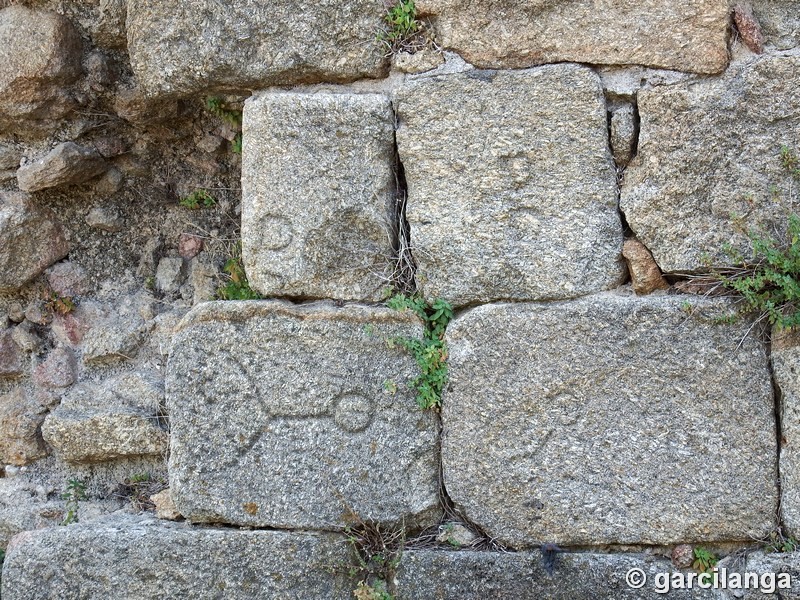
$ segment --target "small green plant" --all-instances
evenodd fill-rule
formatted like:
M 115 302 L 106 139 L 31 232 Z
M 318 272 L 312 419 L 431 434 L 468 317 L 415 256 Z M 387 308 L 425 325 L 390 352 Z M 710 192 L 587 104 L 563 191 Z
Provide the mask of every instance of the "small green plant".
M 240 155 L 242 147 L 242 135 L 241 131 L 242 125 L 242 114 L 241 110 L 232 109 L 227 106 L 222 98 L 215 96 L 206 98 L 205 105 L 206 109 L 212 114 L 226 122 L 238 131 L 237 135 L 232 142 L 232 152 Z
M 701 547 L 695 547 L 693 551 L 694 561 L 692 565 L 693 569 L 699 572 L 709 572 L 715 567 L 718 561 L 717 557 L 710 551 Z
M 386 45 L 391 53 L 406 50 L 416 50 L 418 45 L 413 42 L 423 28 L 422 22 L 417 19 L 417 11 L 414 0 L 398 0 L 394 5 L 388 8 L 384 18 L 387 28 L 378 34 L 378 39 Z
M 66 500 L 66 513 L 64 519 L 61 524 L 66 526 L 70 524 L 79 522 L 78 512 L 79 502 L 87 499 L 86 492 L 86 486 L 84 482 L 76 478 L 72 478 L 67 481 L 66 490 L 61 495 L 62 500 Z
M 400 311 L 410 310 L 423 320 L 426 326 L 423 338 L 399 337 L 390 339 L 388 343 L 399 345 L 408 351 L 415 359 L 420 370 L 420 375 L 410 384 L 417 392 L 416 403 L 423 409 L 437 409 L 441 403 L 441 394 L 448 377 L 447 348 L 443 338 L 447 325 L 453 316 L 452 306 L 444 300 L 438 298 L 429 304 L 421 297 L 417 295 L 409 296 L 398 294 L 388 300 L 387 304 L 390 308 Z
M 46 303 L 47 308 L 54 312 L 62 315 L 66 315 L 72 312 L 76 307 L 76 306 L 72 297 L 62 296 L 53 291 Z
M 347 517 L 353 524 L 344 528 L 348 543 L 351 547 L 354 561 L 347 570 L 349 577 L 361 579 L 353 593 L 354 597 L 360 600 L 393 600 L 393 596 L 389 593 L 387 582 L 392 581 L 397 568 L 405 541 L 404 531 L 401 526 L 392 529 L 382 528 L 380 524 L 366 522 L 356 515 L 352 514 Z
M 201 208 L 201 206 L 205 208 L 210 208 L 216 205 L 216 198 L 204 189 L 199 189 L 192 192 L 185 197 L 180 199 L 179 204 L 186 208 L 194 210 Z
M 788 218 L 785 239 L 779 240 L 762 231 L 752 229 L 745 231 L 752 249 L 752 257 L 748 258 L 730 244 L 726 244 L 723 249 L 730 259 L 740 266 L 727 268 L 716 268 L 710 265 L 713 277 L 724 287 L 740 295 L 744 301 L 747 311 L 757 313 L 759 320 L 765 319 L 780 330 L 800 325 L 800 216 L 792 213 Z M 800 182 L 800 158 L 785 145 L 780 152 L 780 162 L 785 171 Z M 744 231 L 744 225 L 734 218 L 734 222 Z
M 785 537 L 781 530 L 770 533 L 769 539 L 765 544 L 764 550 L 768 553 L 785 553 L 794 552 L 800 549 L 800 544 L 794 537 Z
M 253 300 L 260 299 L 263 297 L 251 288 L 245 272 L 242 260 L 241 247 L 240 242 L 235 248 L 232 256 L 226 262 L 222 270 L 227 274 L 228 280 L 226 284 L 217 290 L 217 294 L 218 298 L 224 300 Z

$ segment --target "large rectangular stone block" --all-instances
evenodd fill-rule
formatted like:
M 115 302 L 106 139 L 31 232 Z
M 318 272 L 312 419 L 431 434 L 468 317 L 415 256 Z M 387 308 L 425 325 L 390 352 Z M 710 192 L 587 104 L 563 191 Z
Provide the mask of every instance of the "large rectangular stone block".
M 408 186 L 407 218 L 410 226 L 412 247 L 418 266 L 417 281 L 426 297 L 442 297 L 457 305 L 499 299 L 541 299 L 568 298 L 613 287 L 620 283 L 624 272 L 620 261 L 622 229 L 616 207 L 616 176 L 608 145 L 606 105 L 598 76 L 589 69 L 574 65 L 555 65 L 522 72 L 468 72 L 415 80 L 397 91 L 396 107 L 399 119 L 397 142 Z
M 639 298 L 608 293 L 572 302 L 545 305 L 519 304 L 486 305 L 471 310 L 450 323 L 446 337 L 449 350 L 450 380 L 443 399 L 443 468 L 446 490 L 458 507 L 493 538 L 517 548 L 552 542 L 560 544 L 661 544 L 760 539 L 776 526 L 777 485 L 774 404 L 765 348 L 746 323 L 718 325 L 731 308 L 730 304 L 693 299 L 691 311 L 684 306 L 685 297 L 666 296 Z
M 243 189 L 242 229 L 244 263 L 252 286 L 265 295 L 380 301 L 391 264 L 395 182 L 394 117 L 388 97 L 379 94 L 289 93 L 266 92 L 247 101 L 244 112 L 242 185 Z
M 284 598 L 302 599 L 313 598 L 351 599 L 354 584 L 346 575 L 354 558 L 342 535 L 204 528 L 130 516 L 116 516 L 101 521 L 21 533 L 12 540 L 5 560 L 2 581 L 2 597 L 6 600 L 82 599 L 157 600 L 165 599 L 222 598 L 237 600 Z
M 781 501 L 780 505 L 782 521 L 792 536 L 800 538 L 800 376 L 800 336 L 795 331 L 774 332 L 772 343 L 771 358 L 775 383 L 780 392 L 781 437 L 780 458 Z
M 128 51 L 137 80 L 147 95 L 186 95 L 210 89 L 262 89 L 269 86 L 327 81 L 342 82 L 368 77 L 383 77 L 388 69 L 385 47 L 376 35 L 384 28 L 383 17 L 385 10 L 380 0 L 353 0 L 343 3 L 337 0 L 298 1 L 294 0 L 221 2 L 216 0 L 128 0 L 127 19 Z
M 784 229 L 796 195 L 796 185 L 781 166 L 780 153 L 783 145 L 800 152 L 800 55 L 774 55 L 755 59 L 732 66 L 722 77 L 665 85 L 643 90 L 637 95 L 641 122 L 637 156 L 626 169 L 620 204 L 630 226 L 664 272 L 689 271 L 705 267 L 707 259 L 717 264 L 730 263 L 733 259 L 723 249 L 728 242 L 748 257 L 752 252 L 744 230 L 761 227 L 770 231 Z
M 416 5 L 421 15 L 432 17 L 438 43 L 460 53 L 467 61 L 484 68 L 522 68 L 545 63 L 574 62 L 601 64 L 632 64 L 702 73 L 718 73 L 725 69 L 728 60 L 727 41 L 729 18 L 728 2 L 724 0 L 687 0 L 680 2 L 665 0 L 618 0 L 602 2 L 583 0 L 564 2 L 549 0 L 417 0 Z
M 274 302 L 223 302 L 200 304 L 186 317 L 175 336 L 167 373 L 167 398 L 171 428 L 170 492 L 180 513 L 192 520 L 285 528 L 344 529 L 355 515 L 366 521 L 401 522 L 412 528 L 430 525 L 439 515 L 436 419 L 418 409 L 407 383 L 416 376 L 416 362 L 399 347 L 391 347 L 385 340 L 397 336 L 421 337 L 422 327 L 414 318 L 385 309 L 356 306 L 337 308 L 328 303 L 295 306 Z

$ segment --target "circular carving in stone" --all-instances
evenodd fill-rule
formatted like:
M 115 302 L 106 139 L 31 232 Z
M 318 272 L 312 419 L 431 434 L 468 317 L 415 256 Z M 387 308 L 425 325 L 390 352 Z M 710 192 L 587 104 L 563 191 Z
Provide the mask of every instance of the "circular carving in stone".
M 372 420 L 374 409 L 372 401 L 357 392 L 349 392 L 341 395 L 336 402 L 334 414 L 334 420 L 337 425 L 345 431 L 353 433 L 362 431 L 368 427 Z

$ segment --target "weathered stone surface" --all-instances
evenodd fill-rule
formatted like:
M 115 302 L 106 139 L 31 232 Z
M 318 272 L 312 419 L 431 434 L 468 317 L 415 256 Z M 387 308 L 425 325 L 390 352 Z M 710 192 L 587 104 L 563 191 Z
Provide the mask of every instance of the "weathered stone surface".
M 44 156 L 29 164 L 20 167 L 17 172 L 18 185 L 22 191 L 33 192 L 50 188 L 81 183 L 90 179 L 108 170 L 108 165 L 95 149 L 77 145 L 73 142 L 65 142 L 60 144 Z
M 661 269 L 666 272 L 695 270 L 703 266 L 706 255 L 717 263 L 730 262 L 731 258 L 723 250 L 724 243 L 731 243 L 749 257 L 750 245 L 740 226 L 785 229 L 786 214 L 791 211 L 791 177 L 782 170 L 779 157 L 782 145 L 800 150 L 800 64 L 800 55 L 764 56 L 733 66 L 722 77 L 658 87 L 640 92 L 638 102 L 641 123 L 637 156 L 625 172 L 620 206 L 637 237 L 649 248 Z
M 330 302 L 296 306 L 273 302 L 216 302 L 197 305 L 184 320 L 175 335 L 168 365 L 167 396 L 171 430 L 170 463 L 170 491 L 178 511 L 190 520 L 288 528 L 343 529 L 354 514 L 366 521 L 401 522 L 411 528 L 432 524 L 439 515 L 435 417 L 419 410 L 406 383 L 415 377 L 415 361 L 399 347 L 389 347 L 386 338 L 421 335 L 421 326 L 410 316 L 385 309 L 354 306 L 335 308 Z
M 669 284 L 663 277 L 649 250 L 635 238 L 625 240 L 623 247 L 623 255 L 628 265 L 632 286 L 636 294 L 645 295 L 657 290 L 669 288 Z
M 483 68 L 522 68 L 551 62 L 574 62 L 604 64 L 634 64 L 701 73 L 719 73 L 727 66 L 728 1 L 722 0 L 693 0 L 677 3 L 666 0 L 630 0 L 605 3 L 601 6 L 588 0 L 572 2 L 502 0 L 491 2 L 480 0 L 416 0 L 419 15 L 433 17 L 437 43 L 462 55 L 468 62 Z
M 79 463 L 102 462 L 125 456 L 150 455 L 161 455 L 167 450 L 169 436 L 159 423 L 160 404 L 163 397 L 163 388 L 159 380 L 152 374 L 132 372 L 110 378 L 101 385 L 81 384 L 66 394 L 58 408 L 48 415 L 42 427 L 42 436 L 54 449 L 59 457 L 68 462 Z
M 244 263 L 252 287 L 267 296 L 296 296 L 380 301 L 392 250 L 389 220 L 391 216 L 395 178 L 394 118 L 388 97 L 377 94 L 337 94 L 267 93 L 246 101 L 244 112 L 242 235 Z
M 3 329 L 0 333 L 0 378 L 11 377 L 17 377 L 23 373 L 23 357 L 21 349 L 14 339 L 13 330 L 9 329 Z
M 558 553 L 550 573 L 540 551 L 512 553 L 461 551 L 406 550 L 402 554 L 396 577 L 396 600 L 484 600 L 490 598 L 510 598 L 521 600 L 584 600 L 655 600 L 665 596 L 656 592 L 656 574 L 676 572 L 667 560 L 643 554 Z M 670 591 L 667 597 L 684 600 L 714 597 L 711 590 L 678 590 Z M 625 575 L 632 569 L 641 569 L 648 578 L 644 588 L 634 589 L 627 585 Z
M 331 0 L 298 3 L 293 0 L 281 0 L 267 4 L 256 0 L 246 0 L 233 4 L 219 4 L 210 0 L 129 0 L 127 25 L 128 43 L 132 66 L 139 81 L 149 95 L 170 94 L 185 95 L 210 88 L 261 89 L 270 86 L 325 81 L 346 81 L 369 77 L 383 77 L 387 69 L 385 50 L 377 34 L 383 27 L 384 6 L 379 0 L 353 0 L 347 3 Z
M 417 80 L 398 90 L 397 105 L 399 120 L 397 142 L 408 185 L 407 213 L 421 288 L 427 297 L 443 297 L 455 304 L 500 299 L 542 299 L 571 297 L 613 287 L 621 282 L 624 269 L 620 261 L 622 229 L 616 209 L 616 177 L 608 146 L 606 108 L 598 77 L 589 69 L 573 65 L 555 65 L 522 72 L 472 72 Z
M 759 24 L 766 44 L 774 47 L 779 50 L 785 50 L 800 47 L 800 0 L 754 0 L 752 3 L 753 13 Z
M 112 233 L 124 230 L 124 222 L 117 210 L 112 207 L 93 207 L 86 216 L 86 223 L 91 227 Z
M 0 548 L 5 548 L 13 536 L 23 531 L 32 529 L 58 525 L 63 517 L 63 504 L 56 500 L 48 500 L 45 486 L 35 485 L 18 477 L 9 476 L 9 467 L 6 467 L 6 477 L 0 477 Z
M 2 593 L 4 600 L 31 600 L 51 598 L 118 598 L 122 600 L 222 597 L 233 600 L 280 598 L 318 598 L 351 599 L 355 583 L 347 578 L 347 568 L 354 559 L 343 535 L 201 528 L 161 521 L 151 518 L 116 515 L 110 518 L 91 523 L 26 532 L 15 537 L 9 546 L 3 570 Z
M 618 168 L 625 168 L 630 161 L 633 155 L 638 132 L 636 126 L 634 109 L 632 104 L 625 104 L 618 107 L 611 112 L 610 135 L 610 143 L 614 159 Z
M 176 509 L 173 500 L 172 500 L 169 488 L 167 488 L 151 496 L 150 499 L 155 505 L 156 515 L 159 519 L 172 520 L 179 520 L 182 516 Z
M 42 441 L 39 429 L 47 409 L 38 402 L 21 387 L 15 387 L 7 394 L 0 396 L 0 460 L 3 464 L 24 465 L 34 461 L 47 455 L 47 451 Z
M 743 579 L 745 574 L 757 575 L 758 585 L 753 585 L 754 579 L 750 579 L 748 589 L 728 587 L 728 589 L 721 589 L 715 597 L 721 600 L 761 600 L 766 597 L 785 598 L 795 600 L 800 597 L 800 552 L 784 553 L 765 553 L 761 551 L 755 551 L 740 555 L 732 555 L 721 560 L 718 564 L 718 571 L 725 569 L 727 580 L 730 584 L 733 580 L 733 573 L 739 573 Z M 787 574 L 791 587 L 785 587 Z
M 760 539 L 774 527 L 777 488 L 774 406 L 764 347 L 746 324 L 722 325 L 715 318 L 730 313 L 730 303 L 695 300 L 688 316 L 681 296 L 632 297 L 607 293 L 572 302 L 544 305 L 522 304 L 486 305 L 471 310 L 450 324 L 446 338 L 449 350 L 450 380 L 443 399 L 443 468 L 447 492 L 467 517 L 495 539 L 517 548 L 548 542 L 576 545 L 614 543 L 665 544 L 693 541 Z
M 47 281 L 51 289 L 60 296 L 65 297 L 72 297 L 84 295 L 89 291 L 87 280 L 87 275 L 85 269 L 76 263 L 69 261 L 64 261 L 51 266 L 46 272 Z
M 75 357 L 73 353 L 69 348 L 55 348 L 47 357 L 45 361 L 38 365 L 34 371 L 33 376 L 34 381 L 40 386 L 49 389 L 53 389 L 66 388 L 75 383 L 77 366 Z
M 62 229 L 50 212 L 45 209 L 35 206 L 27 195 L 22 193 L 0 193 L 0 293 L 14 292 L 44 271 L 47 267 L 64 257 L 69 251 L 69 245 Z
M 774 332 L 771 356 L 774 380 L 781 393 L 781 446 L 780 453 L 781 501 L 780 507 L 783 523 L 793 536 L 800 537 L 800 334 L 788 332 Z
M 165 257 L 160 259 L 156 270 L 155 279 L 155 288 L 166 293 L 176 293 L 185 278 L 184 260 L 180 257 Z
M 127 42 L 125 23 L 127 14 L 127 4 L 126 0 L 99 0 L 99 17 L 93 38 L 98 44 L 114 48 L 124 48 Z
M 736 2 L 733 7 L 733 13 L 734 23 L 741 41 L 753 52 L 759 54 L 764 51 L 764 40 L 760 25 L 754 15 L 751 6 L 744 2 Z
M 204 239 L 200 236 L 188 233 L 181 233 L 178 244 L 178 251 L 181 257 L 185 259 L 191 259 L 195 257 L 203 250 L 204 244 Z
M 70 84 L 81 74 L 81 39 L 71 23 L 64 17 L 52 12 L 15 5 L 0 9 L 0 130 L 14 132 L 38 125 L 45 127 L 50 122 L 60 118 L 72 107 L 72 103 L 63 90 L 63 86 Z
M 143 305 L 137 306 L 134 298 L 127 306 L 111 306 L 94 303 L 81 303 L 75 313 L 74 322 L 63 322 L 66 336 L 70 341 L 82 338 L 83 362 L 87 364 L 108 364 L 135 358 L 152 325 L 143 318 L 142 311 L 147 311 L 147 307 Z

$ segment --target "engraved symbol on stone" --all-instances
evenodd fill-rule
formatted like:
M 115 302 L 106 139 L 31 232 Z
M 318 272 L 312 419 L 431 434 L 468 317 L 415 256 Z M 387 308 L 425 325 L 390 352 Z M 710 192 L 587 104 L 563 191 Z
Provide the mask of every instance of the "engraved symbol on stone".
M 258 226 L 262 233 L 261 237 L 262 243 L 262 247 L 267 250 L 277 251 L 286 248 L 292 241 L 294 237 L 294 230 L 291 223 L 287 218 L 277 215 L 271 215 L 269 214 L 262 217 Z
M 353 433 L 362 431 L 368 427 L 372 420 L 374 407 L 372 402 L 367 398 L 357 392 L 347 392 L 338 397 L 335 402 L 334 415 L 334 421 L 341 429 Z

